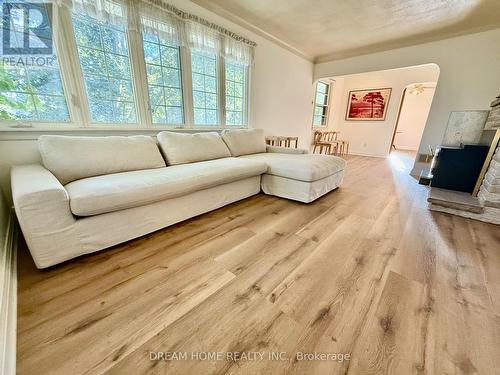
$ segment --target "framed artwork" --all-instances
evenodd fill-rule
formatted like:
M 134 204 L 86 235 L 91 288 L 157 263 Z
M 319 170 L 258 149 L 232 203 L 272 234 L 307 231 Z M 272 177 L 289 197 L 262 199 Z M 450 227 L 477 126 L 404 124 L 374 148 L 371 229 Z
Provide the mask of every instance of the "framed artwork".
M 382 88 L 378 89 L 354 90 L 349 92 L 347 112 L 346 113 L 346 120 L 357 121 L 384 121 L 392 88 Z

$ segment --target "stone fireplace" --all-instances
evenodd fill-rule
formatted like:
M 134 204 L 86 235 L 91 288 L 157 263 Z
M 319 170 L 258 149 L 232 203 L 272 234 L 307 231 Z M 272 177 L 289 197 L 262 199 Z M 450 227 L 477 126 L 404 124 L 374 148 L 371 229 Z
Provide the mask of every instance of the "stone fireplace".
M 493 135 L 489 151 L 480 174 L 475 188 L 472 194 L 465 193 L 442 189 L 431 188 L 428 200 L 430 209 L 436 211 L 445 212 L 461 216 L 496 224 L 500 224 L 500 117 L 500 96 L 496 100 L 491 103 L 491 109 L 488 115 L 484 128 L 485 131 Z
M 500 130 L 496 130 L 496 136 L 493 142 L 496 146 L 490 160 L 489 165 L 485 165 L 485 172 L 477 195 L 481 203 L 486 207 L 500 208 L 500 145 L 499 147 Z M 492 103 L 492 107 L 485 126 L 485 129 L 500 129 L 500 98 L 496 98 L 498 99 Z

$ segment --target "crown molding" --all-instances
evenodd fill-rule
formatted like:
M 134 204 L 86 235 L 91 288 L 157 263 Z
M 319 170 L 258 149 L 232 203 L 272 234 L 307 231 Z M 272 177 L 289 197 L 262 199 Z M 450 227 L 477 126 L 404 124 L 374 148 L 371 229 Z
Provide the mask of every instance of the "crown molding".
M 314 64 L 318 64 L 358 57 L 371 54 L 384 52 L 399 49 L 422 45 L 449 39 L 470 35 L 488 31 L 498 29 L 498 25 L 486 25 L 459 32 L 451 32 L 444 36 L 435 36 L 431 33 L 429 33 L 418 41 L 411 40 L 404 41 L 398 40 L 391 42 L 386 42 L 364 47 L 321 55 L 314 58 Z

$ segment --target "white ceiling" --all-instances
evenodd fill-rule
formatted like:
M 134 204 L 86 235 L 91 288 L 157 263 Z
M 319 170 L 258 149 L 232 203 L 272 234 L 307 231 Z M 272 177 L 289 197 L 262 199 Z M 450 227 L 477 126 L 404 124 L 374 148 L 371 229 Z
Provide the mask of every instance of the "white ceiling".
M 376 52 L 500 27 L 500 0 L 192 0 L 192 1 L 281 45 L 313 61 L 324 61 Z

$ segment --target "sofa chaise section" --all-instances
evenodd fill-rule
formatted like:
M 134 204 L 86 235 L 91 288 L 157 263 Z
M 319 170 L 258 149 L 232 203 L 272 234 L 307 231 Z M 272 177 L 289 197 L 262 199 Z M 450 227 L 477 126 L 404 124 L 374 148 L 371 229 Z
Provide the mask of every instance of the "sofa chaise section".
M 309 203 L 329 192 L 339 187 L 343 179 L 346 162 L 341 158 L 331 155 L 309 154 L 304 150 L 269 146 L 265 146 L 264 134 L 261 129 L 223 132 L 222 136 L 233 156 L 261 162 L 267 164 L 267 170 L 261 179 L 261 188 L 264 193 L 298 201 L 305 203 Z M 248 136 L 249 131 L 252 135 Z
M 261 187 L 264 193 L 298 201 L 305 203 L 309 203 L 315 200 L 329 192 L 339 187 L 343 179 L 346 162 L 338 157 L 328 155 L 308 154 L 262 153 L 244 156 L 246 159 L 265 163 L 268 167 L 267 172 L 262 176 L 261 183 Z

